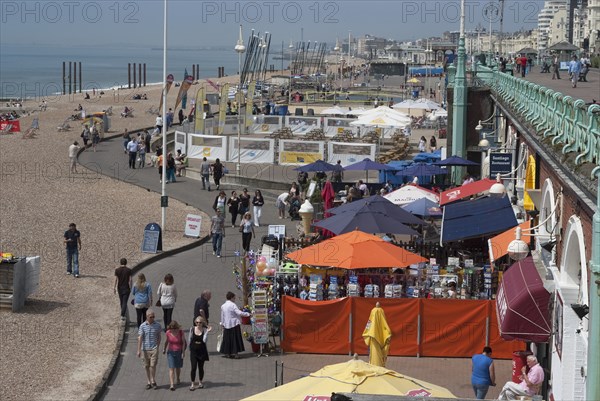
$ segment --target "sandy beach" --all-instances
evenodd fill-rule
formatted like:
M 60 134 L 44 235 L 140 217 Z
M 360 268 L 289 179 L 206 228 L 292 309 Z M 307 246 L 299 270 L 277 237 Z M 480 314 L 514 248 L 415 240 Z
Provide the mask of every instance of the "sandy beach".
M 99 383 L 112 357 L 118 338 L 120 321 L 118 297 L 113 294 L 114 270 L 121 257 L 127 257 L 130 267 L 151 256 L 140 252 L 143 229 L 150 222 L 160 222 L 160 195 L 112 178 L 127 173 L 127 155 L 107 176 L 79 165 L 77 174 L 69 174 L 68 147 L 75 139 L 80 141 L 81 121 L 70 121 L 71 130 L 60 133 L 57 129 L 81 103 L 87 114 L 113 107 L 110 131 L 104 135 L 112 135 L 154 125 L 156 116 L 145 112 L 152 106 L 157 109 L 161 90 L 160 85 L 138 89 L 111 91 L 85 100 L 83 94 L 59 96 L 48 100 L 47 110 L 35 112 L 20 119 L 23 132 L 30 126 L 34 118 L 38 118 L 40 128 L 34 139 L 22 139 L 22 133 L 0 136 L 0 250 L 20 256 L 41 256 L 41 280 L 38 292 L 27 301 L 25 309 L 20 313 L 0 312 L 0 392 L 3 400 L 85 400 Z M 185 215 L 199 211 L 171 199 L 163 239 L 163 249 L 168 250 L 190 243 L 191 239 L 183 237 Z M 72 221 L 81 232 L 80 279 L 67 275 L 63 235 Z M 126 105 L 135 109 L 135 118 L 120 118 L 119 113 Z M 149 100 L 141 101 L 130 100 L 133 93 L 146 93 Z M 167 103 L 172 108 L 179 88 L 172 88 Z M 26 101 L 23 108 L 37 108 L 43 99 Z M 193 85 L 189 93 L 190 98 L 195 95 L 198 85 Z M 235 81 L 237 76 L 217 81 Z M 202 228 L 202 236 L 209 230 L 207 225 Z M 104 151 L 100 142 L 98 152 Z

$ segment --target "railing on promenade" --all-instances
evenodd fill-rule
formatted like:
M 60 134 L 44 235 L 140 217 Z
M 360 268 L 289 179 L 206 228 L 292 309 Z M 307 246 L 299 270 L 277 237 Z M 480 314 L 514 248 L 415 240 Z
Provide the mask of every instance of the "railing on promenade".
M 600 105 L 594 104 L 587 106 L 583 100 L 574 98 L 532 82 L 483 66 L 478 66 L 477 77 L 491 87 L 493 93 L 507 106 L 520 116 L 523 122 L 535 129 L 537 135 L 547 138 L 552 137 L 552 145 L 562 144 L 562 154 L 574 152 L 578 154 L 575 159 L 576 166 L 585 162 L 596 164 L 590 176 L 594 179 L 596 172 L 600 170 Z

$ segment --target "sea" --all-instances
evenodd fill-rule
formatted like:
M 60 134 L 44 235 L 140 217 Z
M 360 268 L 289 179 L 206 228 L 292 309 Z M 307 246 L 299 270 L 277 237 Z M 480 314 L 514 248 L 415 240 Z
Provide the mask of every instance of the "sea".
M 128 87 L 128 63 L 146 63 L 146 84 L 159 83 L 163 81 L 163 52 L 161 48 L 129 45 L 113 46 L 22 45 L 0 44 L 0 99 L 18 99 L 51 97 L 63 91 L 63 62 L 66 62 L 66 75 L 69 75 L 69 62 L 81 62 L 82 78 L 82 90 L 86 90 Z M 238 74 L 238 54 L 230 47 L 190 48 L 167 48 L 167 74 L 173 74 L 176 81 L 183 80 L 186 69 L 188 74 L 192 74 L 194 64 L 199 65 L 199 78 L 218 77 L 218 67 L 224 67 L 225 75 Z M 76 76 L 79 82 L 79 71 Z M 138 66 L 136 74 L 140 71 Z

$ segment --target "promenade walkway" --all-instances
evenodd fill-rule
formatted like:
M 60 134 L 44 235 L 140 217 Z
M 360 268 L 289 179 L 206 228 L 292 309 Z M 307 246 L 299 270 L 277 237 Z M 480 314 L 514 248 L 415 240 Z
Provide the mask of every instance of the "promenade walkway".
M 590 104 L 594 98 L 600 104 L 600 70 L 597 68 L 590 69 L 587 75 L 587 82 L 578 82 L 576 88 L 573 88 L 567 71 L 560 71 L 561 80 L 552 80 L 552 73 L 541 73 L 541 67 L 535 66 L 532 72 L 525 76 L 526 81 L 527 80 L 570 96 L 576 100 L 581 99 Z
M 258 357 L 247 351 L 240 360 L 225 359 L 215 352 L 216 334 L 211 335 L 208 340 L 211 360 L 205 364 L 205 389 L 189 392 L 189 361 L 186 356 L 182 373 L 182 383 L 175 392 L 169 391 L 168 371 L 166 357 L 160 355 L 157 376 L 158 390 L 145 390 L 146 378 L 141 362 L 136 356 L 137 332 L 135 322 L 129 321 L 124 349 L 119 360 L 116 373 L 103 396 L 103 400 L 193 400 L 197 399 L 216 400 L 237 400 L 273 387 L 275 380 L 275 362 L 279 361 L 285 364 L 284 382 L 288 382 L 297 379 L 326 365 L 346 361 L 350 358 L 346 355 L 326 355 L 274 354 L 268 357 Z M 194 301 L 203 289 L 211 289 L 213 294 L 210 310 L 210 323 L 217 329 L 220 315 L 220 306 L 223 302 L 226 291 L 235 290 L 235 281 L 232 271 L 232 264 L 238 259 L 235 255 L 241 244 L 241 236 L 235 228 L 227 227 L 224 243 L 224 258 L 218 259 L 213 256 L 210 243 L 162 260 L 147 267 L 142 270 L 155 290 L 166 273 L 173 274 L 179 296 L 172 316 L 187 329 L 192 321 Z M 470 359 L 390 357 L 387 367 L 411 376 L 446 387 L 458 396 L 473 397 L 470 382 Z M 157 170 L 153 168 L 127 170 L 127 157 L 123 151 L 121 138 L 113 138 L 102 142 L 97 152 L 83 152 L 80 156 L 80 163 L 94 168 L 109 176 L 146 188 L 150 191 L 161 192 Z M 183 177 L 177 183 L 166 185 L 168 195 L 212 214 L 212 203 L 217 193 L 202 191 L 198 181 Z M 277 219 L 273 196 L 267 196 L 263 214 L 262 224 L 285 224 L 288 230 L 295 230 L 295 223 Z M 510 378 L 511 361 L 496 361 L 497 382 L 501 384 Z M 144 208 L 156 208 L 156 220 L 160 221 L 160 205 L 149 204 L 143 199 L 130 199 Z M 263 226 L 257 229 L 253 246 L 257 246 L 261 237 L 266 234 L 267 228 Z M 489 389 L 488 397 L 498 396 L 499 387 Z M 274 167 L 272 175 L 282 178 L 283 171 Z M 234 187 L 226 183 L 221 187 L 229 194 Z M 162 312 L 159 308 L 156 312 L 158 320 L 162 324 Z M 130 305 L 129 316 L 135 320 L 135 312 Z M 250 193 L 256 189 L 248 187 Z

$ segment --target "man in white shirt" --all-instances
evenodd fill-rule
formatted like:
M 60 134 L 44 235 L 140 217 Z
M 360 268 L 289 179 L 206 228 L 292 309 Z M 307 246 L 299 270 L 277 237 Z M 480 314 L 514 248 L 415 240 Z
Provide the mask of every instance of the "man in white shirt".
M 159 133 L 162 133 L 163 121 L 162 117 L 159 114 L 156 118 L 155 128 L 157 129 Z
M 71 173 L 77 173 L 76 166 L 77 154 L 80 148 L 77 141 L 74 141 L 72 145 L 69 146 L 69 151 L 68 151 L 70 163 L 70 169 Z
M 136 139 L 135 138 L 131 138 L 127 145 L 127 147 L 129 158 L 129 168 L 134 169 L 135 169 L 136 160 L 138 148 L 138 144 Z

